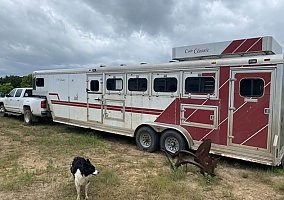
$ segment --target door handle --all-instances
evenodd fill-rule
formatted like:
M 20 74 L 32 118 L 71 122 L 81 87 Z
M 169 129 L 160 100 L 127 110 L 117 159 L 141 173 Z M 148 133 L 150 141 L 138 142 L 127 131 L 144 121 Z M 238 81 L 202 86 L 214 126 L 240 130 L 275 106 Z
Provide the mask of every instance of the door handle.
M 99 101 L 102 99 L 99 98 L 95 98 L 97 99 L 93 99 Z

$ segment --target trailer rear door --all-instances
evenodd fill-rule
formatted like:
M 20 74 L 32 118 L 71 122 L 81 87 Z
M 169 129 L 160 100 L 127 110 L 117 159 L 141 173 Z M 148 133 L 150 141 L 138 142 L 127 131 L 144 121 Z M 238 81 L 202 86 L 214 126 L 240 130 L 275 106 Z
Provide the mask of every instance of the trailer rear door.
M 231 85 L 230 106 L 229 110 L 230 116 L 230 123 L 229 144 L 235 146 L 241 146 L 246 148 L 258 150 L 269 150 L 270 134 L 270 127 L 272 114 L 272 93 L 274 84 L 273 81 L 273 70 L 243 70 L 235 70 L 231 72 Z

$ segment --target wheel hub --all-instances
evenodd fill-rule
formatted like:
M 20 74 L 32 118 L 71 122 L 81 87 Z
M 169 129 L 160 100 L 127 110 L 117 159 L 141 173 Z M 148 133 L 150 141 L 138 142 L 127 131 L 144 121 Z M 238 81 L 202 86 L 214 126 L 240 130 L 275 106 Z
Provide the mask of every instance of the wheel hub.
M 165 144 L 166 150 L 172 153 L 174 153 L 178 151 L 179 149 L 179 143 L 177 139 L 173 137 L 168 137 L 165 142 Z
M 143 133 L 142 135 L 141 133 L 140 140 L 140 144 L 145 148 L 151 147 L 150 146 L 152 141 L 151 136 L 147 133 Z

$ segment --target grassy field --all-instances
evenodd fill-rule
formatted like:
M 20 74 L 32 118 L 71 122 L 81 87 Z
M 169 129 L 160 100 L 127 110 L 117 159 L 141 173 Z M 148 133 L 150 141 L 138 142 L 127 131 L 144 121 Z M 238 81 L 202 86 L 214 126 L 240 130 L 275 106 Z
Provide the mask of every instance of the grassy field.
M 195 166 L 189 166 L 186 172 L 184 168 L 172 172 L 165 157 L 161 152 L 153 153 L 147 153 L 137 150 L 134 139 L 85 129 L 52 123 L 41 122 L 33 126 L 26 126 L 21 118 L 9 117 L 1 117 L 0 122 L 0 200 L 21 199 L 76 199 L 76 192 L 72 176 L 70 172 L 70 164 L 74 156 L 84 156 L 90 159 L 96 166 L 100 172 L 98 176 L 93 178 L 89 191 L 89 198 L 106 200 L 115 199 L 164 199 L 191 199 L 195 200 L 210 199 L 284 199 L 284 170 L 279 167 L 274 168 L 226 158 L 221 159 L 216 170 L 217 177 L 203 177 Z

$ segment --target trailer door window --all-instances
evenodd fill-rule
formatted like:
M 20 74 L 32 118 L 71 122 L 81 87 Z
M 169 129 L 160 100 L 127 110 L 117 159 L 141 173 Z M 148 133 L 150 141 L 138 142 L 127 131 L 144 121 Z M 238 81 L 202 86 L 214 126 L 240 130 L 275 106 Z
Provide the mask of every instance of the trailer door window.
M 244 97 L 259 97 L 263 96 L 264 92 L 264 80 L 259 78 L 245 78 L 247 79 L 242 79 L 240 82 L 240 95 Z
M 155 78 L 154 81 L 154 91 L 157 92 L 176 92 L 177 90 L 177 79 L 172 77 L 168 77 L 170 78 Z
M 44 78 L 36 78 L 36 86 L 39 87 L 44 87 Z
M 123 87 L 123 80 L 120 78 L 109 78 L 111 79 L 107 79 L 107 90 L 112 91 L 122 91 Z
M 131 91 L 139 91 L 143 92 L 147 91 L 147 79 L 145 78 L 130 78 L 128 81 L 128 90 Z
M 186 93 L 201 94 L 213 94 L 215 89 L 215 79 L 212 77 L 187 77 L 185 81 L 185 89 Z
M 95 92 L 99 91 L 99 81 L 97 80 L 91 80 L 90 83 L 90 90 Z

